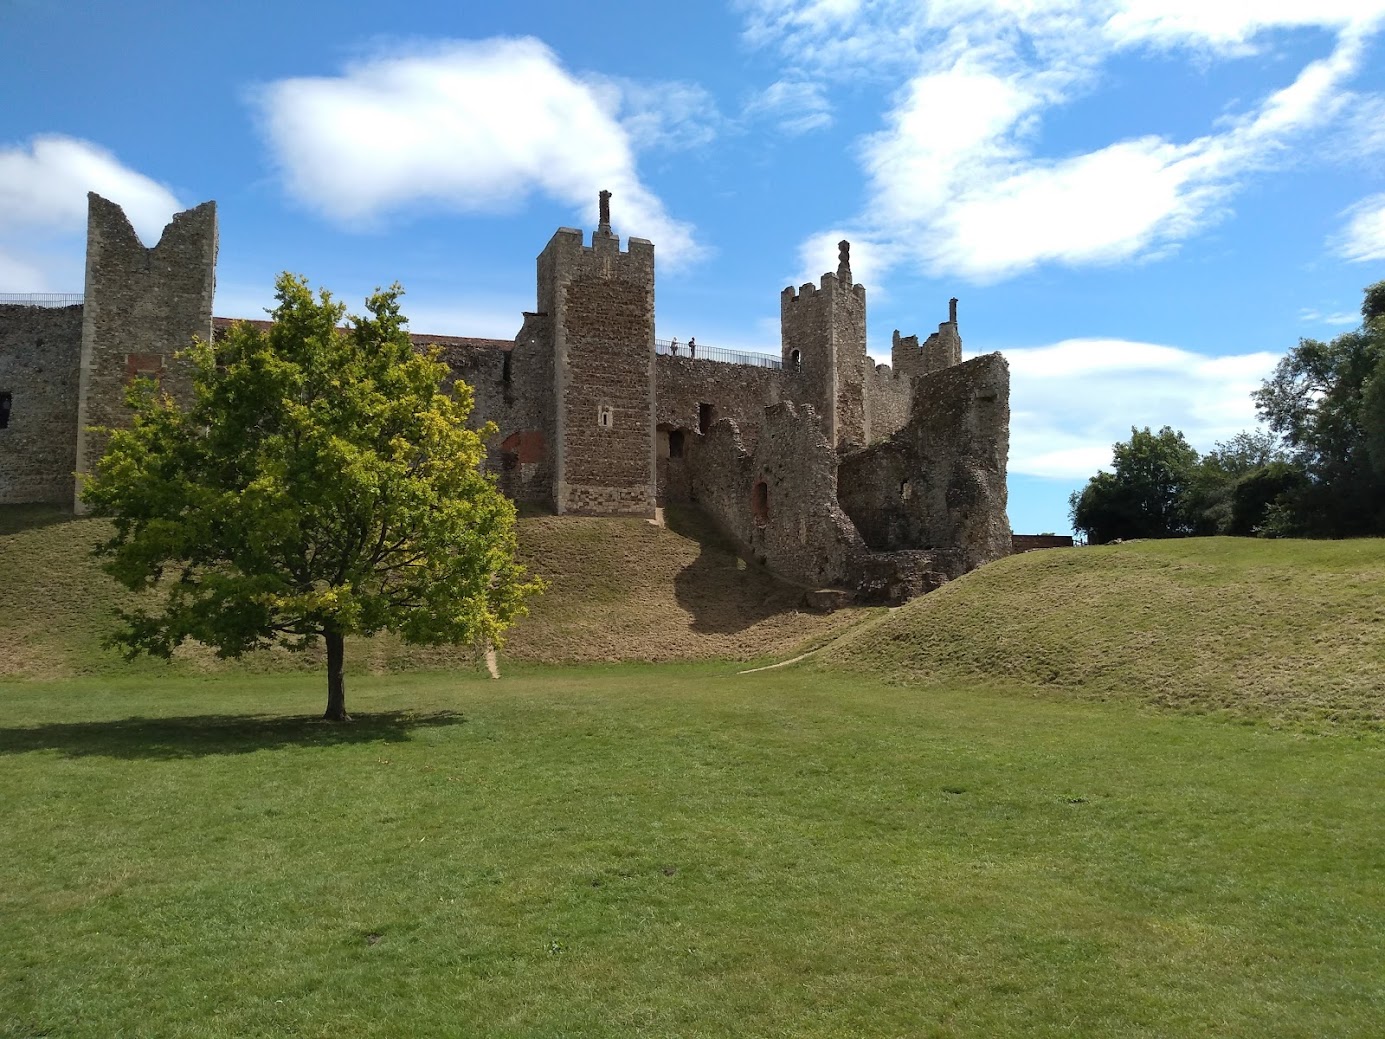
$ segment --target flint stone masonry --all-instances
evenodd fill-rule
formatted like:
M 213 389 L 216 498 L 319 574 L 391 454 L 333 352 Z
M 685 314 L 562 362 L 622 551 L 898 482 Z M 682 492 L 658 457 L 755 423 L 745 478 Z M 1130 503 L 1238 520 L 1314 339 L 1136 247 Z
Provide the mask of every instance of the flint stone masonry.
M 784 398 L 813 408 L 821 421 L 826 438 L 834 447 L 863 446 L 866 441 L 865 414 L 865 373 L 869 363 L 866 347 L 866 287 L 852 283 L 848 267 L 836 274 L 823 274 L 818 288 L 807 282 L 797 291 L 790 287 L 781 292 L 781 340 L 782 362 L 785 374 Z
M 11 393 L 11 407 L 7 427 L 0 430 L 0 504 L 72 502 L 76 456 L 76 427 L 83 306 L 79 305 L 60 308 L 4 305 L 0 307 L 0 394 Z
M 630 239 L 626 253 L 621 251 L 618 237 L 599 229 L 587 247 L 579 230 L 559 229 L 539 259 L 539 311 L 551 315 L 549 326 L 555 370 L 557 417 L 555 435 L 557 443 L 555 502 L 558 513 L 654 515 L 657 495 L 654 414 L 654 246 L 643 239 Z M 602 410 L 609 408 L 610 424 L 601 424 Z
M 818 606 L 849 598 L 897 603 L 1011 551 L 1005 488 L 1009 430 L 1008 367 L 998 354 L 962 362 L 955 299 L 938 331 L 924 341 L 895 332 L 891 366 L 872 364 L 866 350 L 866 291 L 852 278 L 848 243 L 841 242 L 838 271 L 781 295 L 782 370 L 654 353 L 654 245 L 632 237 L 624 250 L 610 225 L 610 193 L 602 193 L 600 225 L 588 244 L 579 230 L 560 227 L 536 259 L 537 302 L 512 341 L 413 334 L 416 349 L 433 351 L 473 394 L 472 427 L 488 431 L 486 469 L 514 499 L 560 512 L 652 516 L 663 501 L 693 501 L 743 546 L 746 557 L 811 590 Z M 195 335 L 211 336 L 216 244 L 214 203 L 176 215 L 153 250 L 141 246 L 120 208 L 93 194 L 89 199 L 86 305 L 52 310 L 0 305 L 0 392 L 14 396 L 9 429 L 0 430 L 0 501 L 73 500 L 73 471 L 89 470 L 103 444 L 86 426 L 123 424 L 125 383 L 139 373 L 153 374 L 174 398 L 187 399 L 189 374 L 175 356 Z
M 174 216 L 156 246 L 147 249 L 139 240 L 120 206 L 89 192 L 86 279 L 76 440 L 76 470 L 80 474 L 90 472 L 104 448 L 105 438 L 89 427 L 117 427 L 129 424 L 124 395 L 131 355 L 142 355 L 147 367 L 155 356 L 161 359 L 160 388 L 183 400 L 190 395 L 190 372 L 175 356 L 190 344 L 194 336 L 211 340 L 217 237 L 215 203 L 209 202 Z M 81 512 L 79 475 L 75 508 Z

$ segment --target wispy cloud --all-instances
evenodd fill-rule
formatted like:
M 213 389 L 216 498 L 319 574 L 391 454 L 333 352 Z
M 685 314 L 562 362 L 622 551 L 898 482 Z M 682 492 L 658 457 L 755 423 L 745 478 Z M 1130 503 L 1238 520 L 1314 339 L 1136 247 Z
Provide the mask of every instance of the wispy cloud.
M 1318 324 L 1335 327 L 1353 326 L 1360 323 L 1361 315 L 1359 311 L 1346 311 L 1326 313 L 1312 308 L 1300 309 L 1299 318 L 1306 323 Z
M 597 192 L 605 187 L 615 194 L 618 231 L 656 240 L 663 260 L 674 265 L 696 258 L 701 251 L 690 224 L 674 219 L 637 173 L 637 146 L 686 134 L 687 120 L 630 99 L 630 90 L 612 89 L 612 81 L 587 81 L 564 68 L 554 53 L 539 40 L 503 38 L 400 48 L 349 65 L 340 76 L 284 79 L 255 89 L 251 96 L 288 192 L 305 206 L 344 226 L 372 225 L 396 214 L 433 210 L 473 214 L 514 208 L 535 192 L 572 206 L 586 224 L 594 223 Z M 687 103 L 697 105 L 696 91 L 682 95 Z M 623 105 L 632 123 L 621 122 Z
M 1353 94 L 1349 85 L 1364 63 L 1368 40 L 1385 18 L 1385 0 L 1329 0 L 1313 6 L 1279 0 L 1250 5 L 1180 0 L 974 0 L 826 2 L 742 0 L 748 41 L 777 51 L 795 81 L 821 83 L 852 75 L 900 83 L 880 130 L 861 141 L 860 159 L 868 185 L 867 204 L 850 224 L 857 237 L 875 241 L 881 254 L 934 275 L 951 274 L 982 282 L 1004 278 L 1042 264 L 1107 264 L 1159 256 L 1227 216 L 1241 187 L 1252 175 L 1291 161 L 1309 135 L 1345 122 L 1380 99 Z M 1301 68 L 1292 81 L 1192 138 L 1151 135 L 1115 140 L 1080 154 L 1044 154 L 1043 117 L 1093 88 L 1107 62 L 1119 53 L 1143 50 L 1191 52 L 1199 62 L 1244 55 L 1271 31 L 1309 27 L 1337 33 L 1331 54 Z
M 768 122 L 781 132 L 793 136 L 799 135 L 830 126 L 833 121 L 831 107 L 821 84 L 803 79 L 779 79 L 755 96 L 743 107 L 742 116 L 745 120 L 760 120 Z
M 79 291 L 83 283 L 83 246 L 87 212 L 87 191 L 94 191 L 120 204 L 145 244 L 154 244 L 180 204 L 169 188 L 125 165 L 111 152 L 89 141 L 58 135 L 41 135 L 24 144 L 0 148 L 0 292 Z
M 1044 346 L 1004 350 L 1011 369 L 1012 397 L 1010 471 L 1017 474 L 1082 481 L 1111 464 L 1111 445 L 1128 438 L 1131 426 L 1158 428 L 1167 424 L 1183 431 L 1191 443 L 1203 451 L 1258 423 L 1250 395 L 1271 373 L 1280 355 L 1264 352 L 1212 358 L 1170 346 L 1114 339 L 1072 339 Z
M 1362 200 L 1345 213 L 1346 227 L 1336 241 L 1336 252 L 1345 259 L 1358 262 L 1385 260 L 1385 194 L 1378 194 Z

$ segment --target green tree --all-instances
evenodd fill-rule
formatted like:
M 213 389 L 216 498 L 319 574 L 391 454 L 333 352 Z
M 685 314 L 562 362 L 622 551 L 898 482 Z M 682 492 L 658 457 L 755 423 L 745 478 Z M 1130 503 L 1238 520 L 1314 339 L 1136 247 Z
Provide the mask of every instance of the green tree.
M 1130 441 L 1113 445 L 1113 472 L 1099 471 L 1080 492 L 1076 491 L 1068 498 L 1073 529 L 1085 534 L 1092 543 L 1105 543 L 1116 539 L 1176 537 L 1193 532 L 1184 509 L 1186 492 L 1198 462 L 1198 453 L 1188 444 L 1182 433 L 1165 426 L 1157 433 L 1132 427 Z
M 1326 342 L 1304 338 L 1278 365 L 1273 374 L 1254 395 L 1257 409 L 1270 428 L 1281 435 L 1307 478 L 1281 501 L 1290 528 L 1305 534 L 1337 537 L 1385 532 L 1385 281 L 1366 289 L 1362 327 Z
M 110 432 L 109 446 L 82 494 L 92 513 L 114 520 L 114 536 L 97 548 L 107 571 L 131 590 L 162 589 L 157 605 L 124 612 L 112 641 L 130 657 L 143 653 L 166 657 L 189 638 L 229 657 L 278 644 L 297 649 L 325 640 L 328 677 L 327 720 L 348 721 L 343 673 L 345 636 L 394 631 L 412 643 L 491 643 L 524 612 L 523 601 L 538 588 L 515 561 L 514 506 L 479 469 L 493 425 L 476 432 L 464 426 L 473 398 L 465 383 L 443 391 L 446 365 L 413 351 L 400 310 L 398 285 L 369 297 L 366 317 L 352 317 L 324 291 L 315 299 L 305 280 L 284 273 L 278 280 L 273 323 L 264 331 L 240 322 L 218 343 L 195 342 L 188 352 L 195 392 L 185 407 L 158 392 L 152 381 L 138 380 L 128 392 L 133 427 Z
M 1281 478 L 1289 461 L 1278 437 L 1268 431 L 1241 431 L 1227 441 L 1217 443 L 1195 466 L 1184 492 L 1183 510 L 1194 535 L 1251 535 L 1262 525 L 1268 502 L 1258 504 L 1255 495 L 1248 490 L 1238 495 L 1239 483 L 1251 475 L 1272 466 Z M 1265 493 L 1274 484 L 1263 475 L 1255 482 L 1256 493 Z

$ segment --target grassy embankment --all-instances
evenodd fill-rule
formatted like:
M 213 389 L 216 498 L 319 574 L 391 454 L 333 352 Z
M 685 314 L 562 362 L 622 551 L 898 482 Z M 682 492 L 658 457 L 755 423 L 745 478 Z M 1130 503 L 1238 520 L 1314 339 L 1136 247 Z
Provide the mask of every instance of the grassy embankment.
M 673 511 L 666 529 L 642 521 L 541 517 L 520 520 L 521 558 L 550 585 L 508 639 L 501 660 L 555 663 L 705 659 L 746 660 L 769 657 L 804 640 L 819 639 L 843 629 L 864 611 L 844 611 L 827 617 L 800 609 L 801 592 L 742 562 L 696 513 Z M 130 667 L 100 642 L 112 625 L 111 606 L 134 601 L 96 566 L 89 551 L 110 529 L 104 521 L 72 518 L 49 509 L 0 507 L 0 562 L 5 570 L 4 607 L 0 620 L 0 678 L 57 679 L 82 675 L 126 673 Z M 474 666 L 474 655 L 468 648 L 407 646 L 389 635 L 370 640 L 347 640 L 348 669 L 359 673 Z M 148 674 L 195 674 L 229 667 L 206 650 L 185 651 L 172 667 L 161 662 L 137 661 L 135 669 Z M 323 668 L 321 654 L 254 654 L 234 667 L 257 672 Z
M 519 664 L 494 683 L 469 672 L 362 675 L 352 682 L 353 726 L 313 723 L 323 695 L 320 675 L 149 669 L 117 673 L 93 646 L 102 605 L 75 583 L 0 612 L 0 654 L 39 638 L 35 667 L 56 646 L 66 680 L 0 683 L 0 922 L 0 1036 L 852 1035 L 1373 1036 L 1385 1016 L 1384 737 L 1379 733 L 1385 545 L 1191 542 L 1033 555 L 991 566 L 895 613 L 872 613 L 846 638 L 794 667 L 745 676 L 717 663 L 548 668 Z M 579 590 L 549 598 L 545 653 L 609 624 L 696 655 L 759 631 L 741 655 L 768 653 L 774 623 L 797 640 L 804 620 L 775 612 L 767 590 L 740 631 L 703 631 L 692 602 L 686 569 L 749 589 L 760 576 L 692 542 L 681 568 L 664 558 L 669 531 L 614 525 L 582 554 L 559 548 L 561 574 L 609 584 L 609 608 L 593 614 Z M 621 612 L 619 581 L 685 613 L 674 626 Z M 39 542 L 0 538 L 6 568 L 55 580 L 63 565 L 38 566 Z M 72 537 L 77 523 L 24 534 Z M 1191 710 L 1255 723 L 1217 724 Z
M 1326 542 L 1211 538 L 1032 553 L 992 564 L 883 618 L 862 624 L 814 657 L 814 664 L 911 684 L 1003 683 L 1048 695 L 1105 700 L 1132 700 L 1157 707 L 1271 722 L 1374 729 L 1385 723 L 1385 539 Z

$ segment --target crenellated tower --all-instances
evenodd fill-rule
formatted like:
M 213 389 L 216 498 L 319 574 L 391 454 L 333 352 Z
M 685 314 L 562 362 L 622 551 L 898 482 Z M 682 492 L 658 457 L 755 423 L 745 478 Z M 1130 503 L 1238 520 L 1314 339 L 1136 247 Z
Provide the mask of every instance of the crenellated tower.
M 853 282 L 849 257 L 849 241 L 840 242 L 838 272 L 823 274 L 819 287 L 807 282 L 798 290 L 788 286 L 781 294 L 781 344 L 786 398 L 811 405 L 819 416 L 829 442 L 838 450 L 866 445 L 866 373 L 869 362 L 866 347 L 866 288 Z
M 897 329 L 893 334 L 891 363 L 895 376 L 911 378 L 931 373 L 961 363 L 962 355 L 962 344 L 958 328 L 957 313 L 958 299 L 952 298 L 949 302 L 949 319 L 939 324 L 938 331 L 929 335 L 920 348 L 917 335 L 901 336 Z
M 654 343 L 654 245 L 647 240 L 631 237 L 624 252 L 610 225 L 609 192 L 601 192 L 600 220 L 589 246 L 580 230 L 560 227 L 538 258 L 538 312 L 548 316 L 543 326 L 553 357 L 554 407 L 554 507 L 558 513 L 654 516 L 656 497 Z
M 210 341 L 218 238 L 215 202 L 210 201 L 175 215 L 153 248 L 143 246 L 120 205 L 89 192 L 89 202 L 84 305 L 78 393 L 76 468 L 78 475 L 76 510 L 81 513 L 81 474 L 89 473 L 104 450 L 105 438 L 88 430 L 93 426 L 117 427 L 129 423 L 124 403 L 124 388 L 134 376 L 150 375 L 175 396 L 186 400 L 191 393 L 189 370 L 173 356 L 189 346 L 194 336 Z

